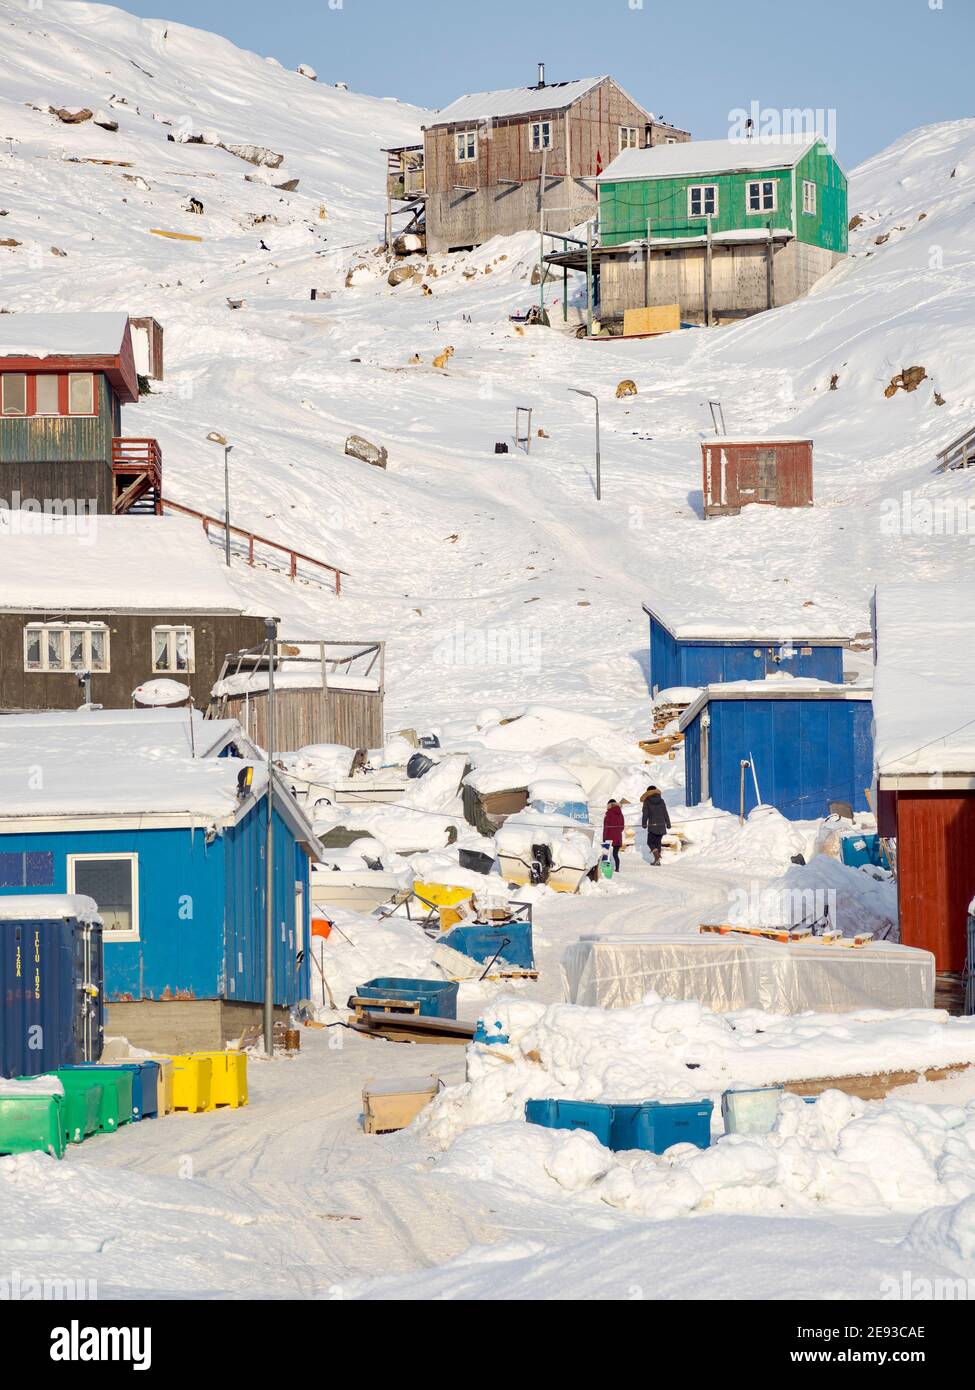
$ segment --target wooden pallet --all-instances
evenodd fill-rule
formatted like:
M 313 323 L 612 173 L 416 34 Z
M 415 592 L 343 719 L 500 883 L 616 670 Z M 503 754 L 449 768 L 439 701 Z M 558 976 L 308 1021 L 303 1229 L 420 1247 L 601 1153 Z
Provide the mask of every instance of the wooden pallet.
M 366 1015 L 354 1016 L 349 1023 L 350 1029 L 366 1036 L 399 1042 L 466 1045 L 473 1040 L 474 1024 L 438 1018 L 414 1016 L 394 1013 Z
M 419 1016 L 422 1002 L 418 999 L 407 1000 L 372 998 L 353 996 L 348 1001 L 348 1006 L 354 1010 L 355 1019 L 359 1020 L 371 1013 L 386 1015 Z

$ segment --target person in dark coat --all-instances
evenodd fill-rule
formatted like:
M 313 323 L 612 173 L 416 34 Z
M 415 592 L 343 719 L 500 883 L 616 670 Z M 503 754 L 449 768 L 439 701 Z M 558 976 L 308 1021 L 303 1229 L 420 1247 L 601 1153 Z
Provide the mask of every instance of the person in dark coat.
M 661 847 L 664 834 L 671 828 L 671 822 L 665 802 L 658 788 L 650 785 L 642 797 L 642 824 L 647 834 L 647 844 L 652 856 L 651 863 L 658 866 L 661 862 Z
M 602 840 L 612 846 L 612 850 L 615 869 L 618 873 L 620 867 L 620 852 L 624 837 L 625 827 L 623 811 L 618 802 L 611 799 L 608 804 L 603 823 Z

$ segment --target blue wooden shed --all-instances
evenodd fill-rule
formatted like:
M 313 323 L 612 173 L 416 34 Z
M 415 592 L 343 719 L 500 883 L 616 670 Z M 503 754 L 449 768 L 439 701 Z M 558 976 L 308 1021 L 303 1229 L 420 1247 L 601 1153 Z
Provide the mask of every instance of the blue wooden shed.
M 807 633 L 789 636 L 786 623 L 776 635 L 767 620 L 745 618 L 732 624 L 714 624 L 692 617 L 663 616 L 659 608 L 643 605 L 649 619 L 649 685 L 652 695 L 676 687 L 702 687 L 710 683 L 760 679 L 777 672 L 838 683 L 843 681 L 843 650 L 850 645 L 851 637 Z
M 84 893 L 95 900 L 104 923 L 107 1029 L 140 1046 L 172 1051 L 222 1045 L 260 1020 L 264 991 L 265 894 L 268 791 L 265 766 L 234 721 L 205 721 L 189 712 L 132 710 L 11 716 L 0 722 L 0 750 L 7 760 L 0 770 L 0 893 Z M 309 861 L 321 857 L 321 846 L 288 789 L 275 781 L 273 800 L 274 1001 L 281 1016 L 309 992 Z M 29 768 L 45 769 L 39 786 L 30 788 Z
M 718 809 L 738 813 L 743 805 L 746 816 L 759 803 L 771 805 L 791 820 L 812 820 L 827 815 L 830 801 L 847 801 L 857 811 L 869 810 L 864 790 L 872 785 L 872 689 L 862 686 L 845 686 L 806 680 L 773 680 L 708 685 L 681 716 L 680 727 L 684 734 L 686 802 L 689 807 L 709 801 Z

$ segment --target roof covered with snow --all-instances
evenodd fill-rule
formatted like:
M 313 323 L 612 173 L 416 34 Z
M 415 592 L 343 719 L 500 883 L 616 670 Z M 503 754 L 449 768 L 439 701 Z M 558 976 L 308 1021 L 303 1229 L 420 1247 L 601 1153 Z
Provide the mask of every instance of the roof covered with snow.
M 4 510 L 0 515 L 0 611 L 91 612 L 197 612 L 239 614 L 249 611 L 245 600 L 230 586 L 225 570 L 199 524 L 187 517 L 120 517 L 101 515 L 58 518 Z
M 164 750 L 167 755 L 194 755 L 198 758 L 212 756 L 236 741 L 250 748 L 239 723 L 233 719 L 206 719 L 198 709 L 156 707 L 150 709 L 60 710 L 0 716 L 0 739 L 12 732 L 29 740 L 37 738 L 43 741 L 55 730 L 67 732 L 83 744 L 91 733 L 110 739 L 119 753 L 133 753 L 150 746 Z
M 25 920 L 31 921 L 66 920 L 73 918 L 86 923 L 98 920 L 98 908 L 95 900 L 86 895 L 74 894 L 26 894 L 4 895 L 0 896 L 0 920 L 10 921 Z
M 876 595 L 877 656 L 875 674 L 875 768 L 879 779 L 901 777 L 929 779 L 960 774 L 975 778 L 975 620 L 972 609 L 972 586 L 970 581 L 880 585 Z
M 22 313 L 0 315 L 0 357 L 119 356 L 128 326 L 128 314 L 116 312 L 73 312 L 69 313 Z
M 642 149 L 633 148 L 622 151 L 597 178 L 597 182 L 607 182 L 770 170 L 794 167 L 802 157 L 821 137 L 814 134 L 773 140 L 766 137 L 757 137 L 751 140 L 734 140 L 730 139 L 691 141 Z
M 234 819 L 241 807 L 237 794 L 237 776 L 247 761 L 231 756 L 191 756 L 186 711 L 175 711 L 176 719 L 162 720 L 158 711 L 113 711 L 100 714 L 3 716 L 0 720 L 0 824 L 22 818 L 94 818 L 132 816 L 170 816 L 219 823 Z M 253 795 L 261 795 L 267 780 L 263 763 L 254 765 Z
M 428 122 L 426 128 L 444 124 L 512 117 L 548 111 L 564 110 L 607 79 L 606 75 L 544 85 L 495 90 L 462 96 L 438 112 L 433 121 Z
M 664 607 L 655 599 L 643 606 L 646 613 L 667 628 L 674 637 L 683 640 L 730 643 L 813 645 L 846 646 L 856 635 L 855 631 L 838 632 L 836 622 L 828 616 L 784 601 L 774 606 L 763 604 L 761 612 L 741 608 L 741 604 L 725 607 L 716 599 L 706 615 L 695 607 L 682 608 L 670 602 Z
M 870 685 L 836 684 L 812 678 L 798 677 L 783 672 L 764 679 L 717 683 L 704 687 L 680 717 L 679 728 L 685 730 L 709 702 L 719 700 L 791 700 L 795 699 L 818 700 L 868 701 L 873 697 Z

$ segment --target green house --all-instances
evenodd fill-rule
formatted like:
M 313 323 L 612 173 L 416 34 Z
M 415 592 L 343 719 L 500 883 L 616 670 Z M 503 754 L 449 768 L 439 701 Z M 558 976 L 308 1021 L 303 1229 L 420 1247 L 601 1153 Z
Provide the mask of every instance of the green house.
M 847 177 L 823 138 L 812 135 L 774 140 L 709 140 L 623 151 L 597 179 L 599 207 L 599 258 L 604 319 L 644 305 L 679 302 L 684 319 L 714 323 L 775 307 L 800 297 L 848 251 Z

